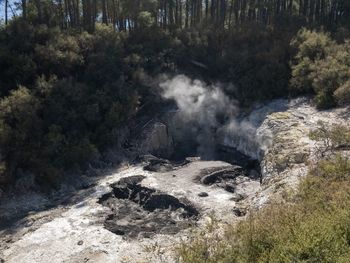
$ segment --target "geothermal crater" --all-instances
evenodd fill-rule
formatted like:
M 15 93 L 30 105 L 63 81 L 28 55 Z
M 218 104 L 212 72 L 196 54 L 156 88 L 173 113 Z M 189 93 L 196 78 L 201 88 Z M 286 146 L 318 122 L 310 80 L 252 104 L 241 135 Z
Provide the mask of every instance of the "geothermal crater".
M 11 244 L 6 246 L 4 257 L 7 262 L 83 262 L 87 258 L 95 262 L 135 262 L 135 256 L 142 261 L 151 255 L 144 247 L 154 247 L 158 244 L 166 248 L 167 259 L 161 262 L 173 262 L 171 256 L 172 247 L 182 239 L 188 237 L 192 226 L 204 226 L 212 216 L 225 224 L 236 220 L 245 215 L 253 205 L 265 202 L 265 196 L 258 196 L 262 189 L 261 185 L 259 155 L 254 153 L 259 151 L 261 145 L 255 141 L 255 130 L 235 123 L 234 108 L 224 106 L 232 104 L 218 88 L 191 88 L 185 83 L 178 94 L 170 94 L 173 90 L 170 84 L 166 98 L 175 100 L 178 110 L 166 110 L 155 116 L 140 116 L 135 119 L 136 127 L 130 127 L 131 133 L 125 140 L 122 151 L 129 163 L 108 175 L 94 178 L 91 186 L 76 193 L 70 198 L 52 211 L 37 213 L 27 218 L 30 222 L 21 233 L 15 234 L 11 233 L 0 239 L 0 251 L 2 241 L 11 236 Z M 250 140 L 254 142 L 246 151 L 236 145 L 249 145 Z M 40 240 L 33 251 L 33 240 Z M 238 140 L 231 143 L 228 134 Z M 198 90 L 196 94 L 185 94 L 192 90 Z M 92 259 L 91 255 L 102 257 L 98 260 Z M 160 258 L 148 261 L 158 263 Z
M 216 189 L 222 189 L 227 194 L 224 201 L 232 204 L 231 216 L 240 216 L 245 214 L 239 208 L 232 206 L 248 197 L 242 187 L 246 181 L 249 184 L 258 181 L 256 169 L 256 163 L 249 159 L 240 159 L 245 167 L 224 163 L 220 166 L 192 166 L 200 163 L 200 158 L 189 158 L 179 161 L 173 161 L 156 157 L 151 155 L 139 156 L 138 161 L 143 163 L 144 171 L 152 173 L 153 180 L 157 182 L 155 188 L 149 181 L 151 177 L 140 175 L 134 175 L 122 178 L 115 183 L 110 184 L 111 191 L 99 197 L 98 203 L 108 208 L 110 212 L 106 214 L 104 221 L 104 227 L 111 232 L 129 239 L 151 238 L 156 234 L 174 235 L 185 229 L 196 225 L 197 221 L 207 213 L 202 213 L 200 203 L 208 207 L 207 202 L 217 202 L 212 195 L 217 194 Z M 175 194 L 180 190 L 184 190 L 183 194 Z M 193 192 L 191 196 L 188 192 Z

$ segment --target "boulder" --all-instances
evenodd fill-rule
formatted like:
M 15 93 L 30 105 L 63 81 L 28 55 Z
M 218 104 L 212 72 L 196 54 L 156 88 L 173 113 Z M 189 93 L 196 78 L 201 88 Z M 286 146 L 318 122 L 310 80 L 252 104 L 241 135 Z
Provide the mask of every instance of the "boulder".
M 155 122 L 148 125 L 142 133 L 140 146 L 139 148 L 142 153 L 149 153 L 161 157 L 167 158 L 171 156 L 174 150 L 173 147 L 173 141 L 171 136 L 168 131 L 168 127 L 164 124 L 160 122 Z
M 200 197 L 208 197 L 209 195 L 209 194 L 205 192 L 202 192 L 197 195 Z

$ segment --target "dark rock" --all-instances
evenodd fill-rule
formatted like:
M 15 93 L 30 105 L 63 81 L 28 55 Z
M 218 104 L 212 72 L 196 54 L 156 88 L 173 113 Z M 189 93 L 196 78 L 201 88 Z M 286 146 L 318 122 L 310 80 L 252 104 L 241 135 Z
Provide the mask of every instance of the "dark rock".
M 106 222 L 105 225 L 106 228 L 113 233 L 117 235 L 125 235 L 125 233 L 122 226 L 117 225 L 112 222 Z
M 178 169 L 178 168 L 183 166 L 189 163 L 191 161 L 185 160 L 184 160 L 177 162 L 172 162 L 168 160 L 159 158 L 155 158 L 157 159 L 153 159 L 149 160 L 149 164 L 144 167 L 144 170 L 148 171 L 157 172 L 166 172 Z
M 246 215 L 246 210 L 242 208 L 235 207 L 233 210 L 233 212 L 237 217 L 241 217 Z
M 179 199 L 175 197 L 150 188 L 145 187 L 140 184 L 143 178 L 139 176 L 133 176 L 128 178 L 124 178 L 115 184 L 111 185 L 113 189 L 111 193 L 104 195 L 99 199 L 99 203 L 109 207 L 112 213 L 107 216 L 104 223 L 105 228 L 118 235 L 122 235 L 128 238 L 149 237 L 151 232 L 152 234 L 161 233 L 174 234 L 191 225 L 190 221 L 197 220 L 198 210 L 186 199 Z
M 260 170 L 260 166 L 259 161 L 248 156 L 239 151 L 234 147 L 228 146 L 230 145 L 219 144 L 217 147 L 218 154 L 221 160 L 223 160 L 230 163 L 234 165 L 238 165 L 242 167 L 247 170 L 254 169 Z
M 160 156 L 167 158 L 172 154 L 174 150 L 173 139 L 171 135 L 169 134 L 167 125 L 163 123 L 154 121 L 148 123 L 143 127 L 142 132 L 140 136 L 141 140 L 137 146 L 141 152 L 154 154 Z
M 123 178 L 121 178 L 117 184 L 119 185 L 132 184 L 137 184 L 141 182 L 145 177 L 146 176 L 140 175 L 136 175 L 132 176 Z
M 146 201 L 143 207 L 147 210 L 152 212 L 156 209 L 168 209 L 175 210 L 179 208 L 184 207 L 184 204 L 180 203 L 180 201 L 176 198 L 172 196 L 165 194 L 154 194 Z
M 101 203 L 102 203 L 107 200 L 113 196 L 112 193 L 108 193 L 106 194 L 105 194 L 100 197 L 98 202 Z
M 200 182 L 206 185 L 210 185 L 224 181 L 231 180 L 235 179 L 236 177 L 241 175 L 245 175 L 245 174 L 242 167 L 236 166 L 231 166 L 233 167 L 222 168 L 218 170 L 210 172 L 202 177 Z
M 231 193 L 234 193 L 235 191 L 235 185 L 234 185 L 230 183 L 226 183 L 224 187 L 225 190 Z
M 159 158 L 153 155 L 147 154 L 143 155 L 138 155 L 135 160 L 137 162 L 141 162 L 148 163 L 152 160 L 154 160 L 159 159 Z
M 200 197 L 208 197 L 209 195 L 209 194 L 205 192 L 202 192 L 197 195 Z
M 165 172 L 173 170 L 174 168 L 168 160 L 160 159 L 150 160 L 149 164 L 144 167 L 144 170 L 148 171 L 157 172 Z
M 144 232 L 139 236 L 143 238 L 148 238 L 149 239 L 153 237 L 154 235 L 154 233 L 150 232 Z
M 93 187 L 97 185 L 96 183 L 87 182 L 83 182 L 82 187 L 82 189 L 88 189 Z
M 249 174 L 249 178 L 250 177 L 254 179 L 260 179 L 261 175 L 257 170 L 253 169 L 254 170 L 250 170 Z
M 81 240 L 79 241 L 78 241 L 77 245 L 79 245 L 79 246 L 83 245 L 84 242 Z
M 236 202 L 242 201 L 241 200 L 245 199 L 245 196 L 244 196 L 240 194 L 234 193 L 234 196 L 231 198 L 229 199 Z

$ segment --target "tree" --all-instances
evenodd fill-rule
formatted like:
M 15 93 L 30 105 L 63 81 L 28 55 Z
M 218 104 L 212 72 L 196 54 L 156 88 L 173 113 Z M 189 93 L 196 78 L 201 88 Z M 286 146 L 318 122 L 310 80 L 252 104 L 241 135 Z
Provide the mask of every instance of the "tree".
M 22 16 L 25 21 L 27 18 L 27 2 L 26 0 L 22 0 L 21 2 L 22 6 Z
M 4 10 L 5 8 L 5 25 L 9 24 L 8 23 L 8 0 L 5 0 L 5 5 Z

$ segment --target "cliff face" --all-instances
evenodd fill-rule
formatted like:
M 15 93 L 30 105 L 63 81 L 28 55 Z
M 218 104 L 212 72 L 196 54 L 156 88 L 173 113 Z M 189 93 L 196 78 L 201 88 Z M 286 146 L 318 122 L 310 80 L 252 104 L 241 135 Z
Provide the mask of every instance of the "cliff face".
M 319 111 L 314 107 L 309 99 L 305 98 L 290 100 L 276 100 L 257 108 L 251 112 L 252 113 L 241 121 L 248 122 L 254 127 L 254 133 L 251 137 L 243 136 L 236 138 L 236 144 L 239 150 L 246 154 L 260 159 L 262 186 L 262 190 L 252 201 L 252 206 L 259 207 L 269 200 L 273 199 L 278 200 L 285 191 L 294 188 L 298 185 L 299 179 L 307 174 L 309 165 L 314 163 L 317 159 L 316 153 L 317 149 L 316 142 L 309 138 L 309 133 L 318 127 L 319 122 L 323 122 L 326 126 L 331 127 L 336 124 L 350 125 L 350 113 L 348 107 L 338 108 L 325 111 Z

